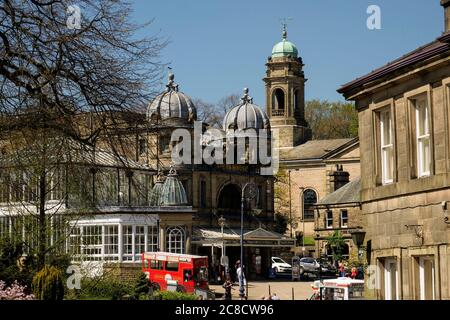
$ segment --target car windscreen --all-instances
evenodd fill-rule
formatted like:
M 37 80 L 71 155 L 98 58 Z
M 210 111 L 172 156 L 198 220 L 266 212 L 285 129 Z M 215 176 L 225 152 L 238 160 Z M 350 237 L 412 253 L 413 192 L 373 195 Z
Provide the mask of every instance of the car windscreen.
M 272 258 L 275 263 L 287 263 L 285 261 L 280 258 Z

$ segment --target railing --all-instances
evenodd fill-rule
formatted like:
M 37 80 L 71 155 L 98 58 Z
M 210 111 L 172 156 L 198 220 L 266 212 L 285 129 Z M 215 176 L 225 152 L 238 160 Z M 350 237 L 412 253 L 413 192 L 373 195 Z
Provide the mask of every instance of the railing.
M 275 110 L 272 110 L 272 116 L 283 116 L 285 115 L 285 111 L 284 110 L 280 110 L 279 109 Z

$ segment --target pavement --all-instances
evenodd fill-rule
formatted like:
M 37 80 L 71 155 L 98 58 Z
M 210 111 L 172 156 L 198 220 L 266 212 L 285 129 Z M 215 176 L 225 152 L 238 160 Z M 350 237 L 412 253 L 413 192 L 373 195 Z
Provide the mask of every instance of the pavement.
M 282 300 L 307 300 L 313 293 L 311 286 L 313 284 L 313 280 L 309 281 L 293 281 L 289 279 L 273 279 L 275 280 L 255 281 L 248 281 L 248 300 L 262 300 L 263 297 L 267 298 L 269 295 L 269 289 L 271 294 L 275 294 Z M 232 300 L 239 300 L 239 287 L 237 283 L 235 283 L 232 292 Z M 209 285 L 210 289 L 216 293 L 223 294 L 224 290 L 221 285 Z

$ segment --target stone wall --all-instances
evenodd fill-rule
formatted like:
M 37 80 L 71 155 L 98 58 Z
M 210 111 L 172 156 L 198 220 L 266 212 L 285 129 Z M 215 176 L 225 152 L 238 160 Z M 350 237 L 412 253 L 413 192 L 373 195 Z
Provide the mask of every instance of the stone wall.
M 361 154 L 362 200 L 363 221 L 366 232 L 366 239 L 370 241 L 371 253 L 370 261 L 375 271 L 368 282 L 368 295 L 384 299 L 383 277 L 386 260 L 397 262 L 399 282 L 398 299 L 420 299 L 417 269 L 417 259 L 430 258 L 434 267 L 433 279 L 435 299 L 450 299 L 450 273 L 449 262 L 450 226 L 443 221 L 447 213 L 442 204 L 450 200 L 450 155 L 449 140 L 450 136 L 449 115 L 450 105 L 449 96 L 450 74 L 449 57 L 431 66 L 422 66 L 414 70 L 410 70 L 407 77 L 397 78 L 396 83 L 383 83 L 378 85 L 376 89 L 366 88 L 369 94 L 357 101 L 359 111 L 359 130 Z M 412 141 L 415 132 L 411 129 L 411 99 L 420 94 L 426 95 L 431 112 L 431 144 L 432 164 L 430 177 L 414 178 L 414 153 Z M 377 179 L 377 164 L 374 113 L 382 107 L 392 108 L 394 116 L 394 183 L 382 186 Z

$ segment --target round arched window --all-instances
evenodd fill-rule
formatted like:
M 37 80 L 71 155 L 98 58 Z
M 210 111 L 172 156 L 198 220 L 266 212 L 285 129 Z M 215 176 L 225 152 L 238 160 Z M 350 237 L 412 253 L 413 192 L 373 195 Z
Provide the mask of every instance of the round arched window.
M 166 234 L 166 244 L 167 252 L 175 253 L 179 253 L 181 254 L 185 252 L 184 244 L 185 242 L 185 232 L 183 228 L 176 226 L 178 227 L 171 227 L 167 228 Z
M 317 194 L 314 190 L 310 189 L 306 189 L 303 193 L 303 217 L 302 215 L 303 220 L 314 220 L 314 206 L 313 206 L 317 201 Z
M 285 103 L 285 95 L 283 90 L 278 88 L 273 92 L 272 101 L 272 115 L 275 116 L 280 116 L 284 115 Z

